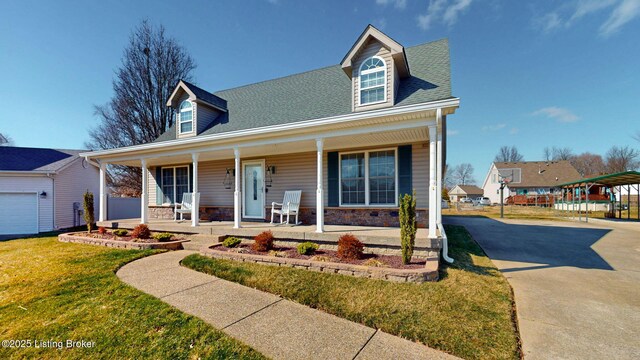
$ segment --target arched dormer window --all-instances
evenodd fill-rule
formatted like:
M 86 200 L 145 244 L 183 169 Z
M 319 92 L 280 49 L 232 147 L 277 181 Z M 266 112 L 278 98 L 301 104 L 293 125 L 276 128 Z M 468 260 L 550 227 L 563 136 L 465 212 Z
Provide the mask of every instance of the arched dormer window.
M 360 98 L 359 96 L 360 105 L 365 105 L 382 102 L 386 101 L 386 85 L 387 87 L 386 64 L 382 58 L 375 56 L 369 58 L 362 63 L 359 74 L 360 78 Z
M 189 133 L 193 131 L 193 106 L 191 102 L 186 100 L 181 103 L 179 110 L 179 129 L 180 133 Z

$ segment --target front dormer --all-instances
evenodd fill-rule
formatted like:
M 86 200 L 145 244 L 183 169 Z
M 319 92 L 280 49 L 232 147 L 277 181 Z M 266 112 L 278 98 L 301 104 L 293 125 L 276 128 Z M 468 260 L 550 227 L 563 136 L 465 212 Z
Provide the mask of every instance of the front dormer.
M 351 79 L 352 87 L 352 111 L 363 111 L 389 107 L 395 104 L 398 87 L 402 78 L 410 77 L 410 72 L 404 49 L 404 47 L 371 25 L 369 25 L 354 44 L 341 63 L 342 68 Z
M 175 124 L 176 138 L 184 138 L 198 135 L 208 128 L 215 121 L 218 116 L 227 111 L 226 106 L 226 101 L 217 96 L 181 79 L 167 102 L 167 106 L 173 108 L 175 113 Z

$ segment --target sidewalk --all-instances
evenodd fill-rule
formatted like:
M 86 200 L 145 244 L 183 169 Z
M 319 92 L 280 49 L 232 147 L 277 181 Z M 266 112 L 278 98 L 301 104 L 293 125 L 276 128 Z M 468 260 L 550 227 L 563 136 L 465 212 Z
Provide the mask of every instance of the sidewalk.
M 455 357 L 427 347 L 284 299 L 277 296 L 185 268 L 179 265 L 181 258 L 196 252 L 183 250 L 165 253 L 144 258 L 125 265 L 117 272 L 117 276 L 124 282 L 160 299 L 189 314 L 196 316 L 269 357 L 277 359 L 454 359 Z

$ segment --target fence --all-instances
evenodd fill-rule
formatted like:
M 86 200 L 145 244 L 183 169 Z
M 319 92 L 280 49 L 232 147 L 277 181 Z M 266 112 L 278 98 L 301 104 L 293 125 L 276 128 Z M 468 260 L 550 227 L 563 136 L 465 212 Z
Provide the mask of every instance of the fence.
M 107 206 L 107 216 L 109 220 L 139 218 L 141 215 L 141 198 L 108 197 Z

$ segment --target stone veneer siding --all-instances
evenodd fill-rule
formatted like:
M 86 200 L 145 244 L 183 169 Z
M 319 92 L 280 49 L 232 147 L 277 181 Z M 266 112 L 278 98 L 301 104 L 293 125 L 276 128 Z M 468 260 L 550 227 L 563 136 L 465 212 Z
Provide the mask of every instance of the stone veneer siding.
M 345 208 L 329 207 L 325 209 L 325 224 L 332 225 L 371 226 L 390 227 L 399 227 L 399 216 L 397 208 Z M 200 208 L 200 219 L 212 221 L 234 221 L 233 207 L 214 207 L 206 206 Z M 173 207 L 163 206 L 149 206 L 149 219 L 174 219 Z M 315 208 L 300 208 L 299 220 L 304 224 L 316 224 L 316 213 Z M 428 209 L 417 209 L 416 213 L 418 228 L 428 228 Z M 271 208 L 267 207 L 265 213 L 265 220 L 270 222 Z M 279 217 L 277 214 L 274 221 L 279 221 Z M 189 214 L 184 217 L 188 218 Z

